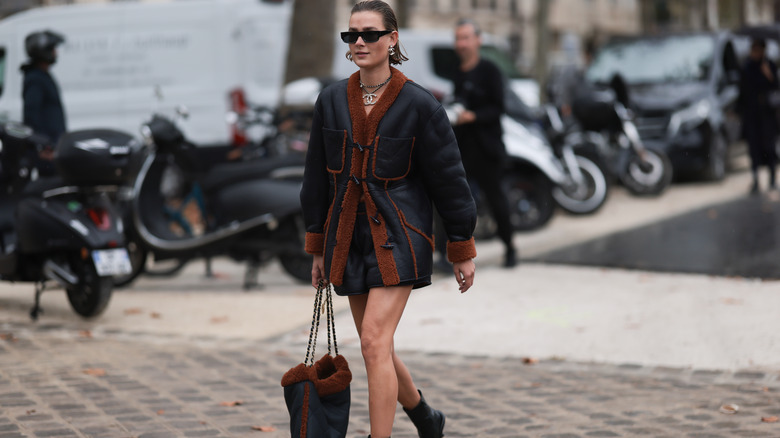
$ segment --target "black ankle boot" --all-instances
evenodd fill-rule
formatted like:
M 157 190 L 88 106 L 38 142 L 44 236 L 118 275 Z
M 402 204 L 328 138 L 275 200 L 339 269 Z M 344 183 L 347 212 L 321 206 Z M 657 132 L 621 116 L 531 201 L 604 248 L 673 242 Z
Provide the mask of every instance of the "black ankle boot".
M 419 438 L 440 438 L 444 436 L 443 433 L 445 422 L 445 417 L 443 413 L 430 407 L 426 402 L 420 390 L 417 390 L 421 398 L 419 404 L 414 408 L 410 410 L 404 408 L 404 411 L 409 417 L 417 429 Z

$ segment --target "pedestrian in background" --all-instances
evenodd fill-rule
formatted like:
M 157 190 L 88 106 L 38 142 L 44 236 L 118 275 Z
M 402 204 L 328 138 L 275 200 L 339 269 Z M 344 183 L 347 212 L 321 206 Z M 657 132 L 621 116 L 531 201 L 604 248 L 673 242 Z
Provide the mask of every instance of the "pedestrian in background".
M 777 109 L 779 102 L 773 102 L 772 95 L 778 89 L 777 66 L 765 57 L 766 43 L 764 39 L 753 39 L 749 56 L 742 69 L 740 81 L 740 92 L 738 102 L 738 110 L 741 116 L 743 132 L 743 136 L 748 145 L 753 179 L 751 193 L 759 193 L 758 167 L 767 166 L 769 170 L 769 189 L 776 189 L 776 177 L 775 173 L 777 160 L 776 145 L 778 132 Z
M 502 181 L 507 159 L 505 148 L 502 138 L 503 133 L 500 119 L 505 110 L 504 99 L 504 77 L 496 65 L 480 56 L 481 32 L 476 22 L 470 19 L 461 19 L 455 26 L 455 50 L 461 63 L 453 78 L 455 102 L 463 107 L 457 118 L 454 129 L 467 175 L 478 185 L 483 198 L 487 201 L 497 225 L 497 232 L 505 247 L 503 266 L 512 268 L 517 262 L 517 254 L 512 239 L 513 231 L 507 197 L 502 185 Z
M 38 134 L 42 134 L 48 138 L 49 144 L 33 158 L 35 166 L 42 175 L 50 175 L 54 173 L 54 168 L 51 161 L 53 157 L 53 148 L 61 136 L 66 130 L 65 112 L 61 100 L 59 87 L 50 71 L 52 65 L 56 63 L 57 57 L 56 47 L 65 41 L 62 36 L 54 32 L 46 30 L 29 34 L 25 39 L 25 49 L 29 59 L 21 68 L 24 76 L 23 85 L 23 123 L 31 128 Z
M 371 0 L 358 3 L 353 7 L 349 21 L 349 31 L 341 34 L 342 40 L 350 45 L 346 56 L 360 68 L 351 77 L 325 88 L 316 102 L 301 194 L 301 200 L 306 226 L 306 251 L 313 254 L 312 285 L 316 286 L 320 280 L 329 281 L 338 295 L 347 296 L 359 336 L 368 379 L 370 430 L 372 438 L 385 438 L 391 435 L 397 401 L 401 404 L 423 438 L 443 437 L 444 415 L 427 404 L 415 384 L 409 371 L 395 352 L 393 338 L 412 290 L 431 284 L 433 245 L 433 203 L 442 217 L 449 242 L 447 250 L 461 292 L 465 292 L 473 285 L 475 248 L 472 236 L 476 220 L 476 208 L 469 189 L 455 137 L 444 108 L 428 91 L 411 81 L 391 65 L 408 59 L 401 53 L 396 16 L 384 1 Z

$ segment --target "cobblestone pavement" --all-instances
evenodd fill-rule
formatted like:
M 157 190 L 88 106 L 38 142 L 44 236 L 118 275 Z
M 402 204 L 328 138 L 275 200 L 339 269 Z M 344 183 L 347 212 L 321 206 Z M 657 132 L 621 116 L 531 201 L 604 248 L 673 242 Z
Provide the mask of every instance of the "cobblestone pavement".
M 117 332 L 90 333 L 59 325 L 16 325 L 0 323 L 0 438 L 33 437 L 289 437 L 280 381 L 281 375 L 303 358 L 304 346 L 284 338 L 255 344 L 243 339 L 223 340 Z M 525 365 L 523 360 L 407 352 L 402 354 L 430 403 L 447 413 L 447 437 L 528 437 L 559 438 L 632 436 L 651 437 L 780 437 L 780 423 L 763 422 L 780 414 L 780 381 L 775 373 L 753 370 L 733 372 L 546 361 Z M 353 401 L 349 437 L 367 436 L 367 401 L 365 377 L 359 352 L 351 346 L 345 353 L 353 368 Z M 394 438 L 412 438 L 417 436 L 399 408 Z M 725 404 L 738 404 L 739 413 L 729 415 L 718 411 Z M 273 431 L 254 430 L 271 426 Z

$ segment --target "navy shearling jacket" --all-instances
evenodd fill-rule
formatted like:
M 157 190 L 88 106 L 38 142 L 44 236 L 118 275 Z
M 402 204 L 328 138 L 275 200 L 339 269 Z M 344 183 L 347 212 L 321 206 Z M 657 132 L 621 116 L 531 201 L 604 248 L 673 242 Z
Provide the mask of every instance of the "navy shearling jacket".
M 316 103 L 300 199 L 306 225 L 306 252 L 324 256 L 325 273 L 331 283 L 341 285 L 352 238 L 358 204 L 364 201 L 383 285 L 412 284 L 419 287 L 428 284 L 432 269 L 433 237 L 433 203 L 442 217 L 448 239 L 448 259 L 453 262 L 464 261 L 477 256 L 472 235 L 476 221 L 476 209 L 466 178 L 456 140 L 444 109 L 428 91 L 407 79 L 398 69 L 392 68 L 392 78 L 382 96 L 366 116 L 357 73 L 323 90 Z

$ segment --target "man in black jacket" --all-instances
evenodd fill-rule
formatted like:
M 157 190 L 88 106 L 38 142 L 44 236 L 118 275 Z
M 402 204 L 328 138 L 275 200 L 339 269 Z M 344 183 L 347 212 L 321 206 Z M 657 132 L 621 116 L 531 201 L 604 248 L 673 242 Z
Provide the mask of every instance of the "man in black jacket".
M 500 117 L 504 112 L 504 77 L 498 68 L 491 62 L 480 57 L 481 40 L 479 27 L 472 19 L 462 19 L 457 23 L 455 31 L 455 50 L 460 60 L 460 65 L 453 78 L 455 101 L 465 108 L 459 113 L 454 129 L 467 175 L 472 181 L 477 183 L 484 198 L 488 203 L 497 224 L 498 235 L 506 246 L 504 267 L 514 267 L 517 262 L 517 255 L 512 240 L 513 227 L 511 223 L 508 202 L 501 183 L 506 159 L 506 154 L 502 136 Z
M 23 89 L 23 123 L 32 128 L 36 133 L 44 135 L 49 139 L 49 147 L 41 151 L 34 158 L 36 166 L 41 174 L 53 174 L 54 170 L 51 162 L 53 155 L 52 148 L 66 130 L 65 116 L 58 85 L 50 73 L 50 68 L 56 61 L 56 46 L 65 41 L 61 36 L 51 31 L 42 31 L 29 34 L 25 39 L 25 48 L 30 60 L 20 67 L 24 74 Z

